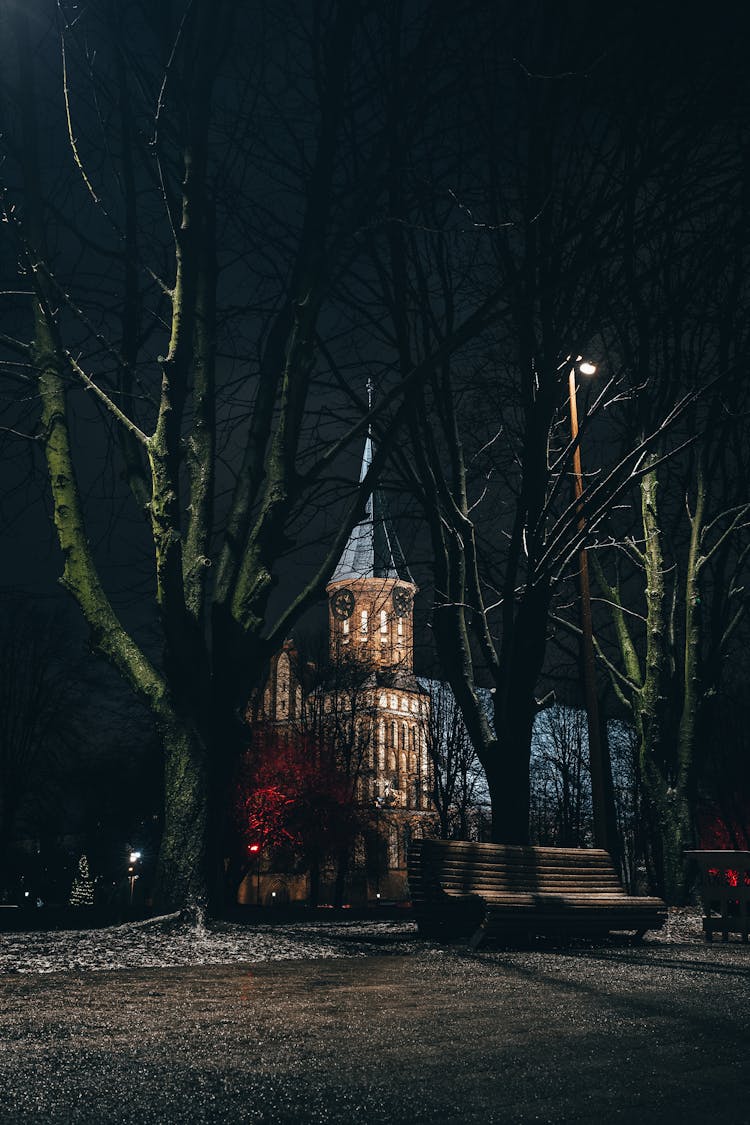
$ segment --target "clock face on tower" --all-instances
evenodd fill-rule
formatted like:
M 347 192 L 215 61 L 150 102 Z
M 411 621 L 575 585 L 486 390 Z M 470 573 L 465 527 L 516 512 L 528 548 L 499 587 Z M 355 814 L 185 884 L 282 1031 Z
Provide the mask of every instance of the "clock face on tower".
M 410 592 L 406 588 L 398 587 L 394 589 L 392 597 L 394 609 L 396 613 L 399 617 L 405 617 L 410 613 L 412 606 L 412 597 Z
M 352 614 L 355 602 L 354 595 L 350 589 L 343 589 L 336 592 L 331 599 L 332 610 L 335 617 L 340 620 L 348 619 Z

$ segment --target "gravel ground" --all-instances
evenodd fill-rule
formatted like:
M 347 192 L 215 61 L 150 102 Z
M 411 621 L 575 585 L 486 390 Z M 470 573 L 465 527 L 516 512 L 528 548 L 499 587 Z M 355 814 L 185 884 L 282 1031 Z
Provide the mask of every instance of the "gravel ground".
M 0 973 L 46 973 L 70 970 L 105 970 L 135 968 L 214 965 L 285 960 L 304 960 L 335 957 L 370 956 L 377 953 L 412 954 L 432 947 L 418 938 L 414 922 L 353 921 L 272 923 L 254 925 L 222 923 L 193 927 L 182 924 L 177 915 L 172 915 L 103 929 L 13 933 L 0 935 Z M 648 943 L 668 943 L 701 939 L 700 915 L 691 910 L 672 910 L 665 928 L 649 935 Z
M 90 932 L 2 936 L 4 977 L 0 978 L 0 1123 L 11 1125 L 149 1125 L 227 1122 L 474 1125 L 643 1123 L 749 1125 L 750 950 L 736 941 L 703 945 L 694 913 L 672 914 L 668 930 L 636 947 L 620 942 L 468 951 L 418 942 L 408 923 L 315 923 L 188 930 L 171 919 Z

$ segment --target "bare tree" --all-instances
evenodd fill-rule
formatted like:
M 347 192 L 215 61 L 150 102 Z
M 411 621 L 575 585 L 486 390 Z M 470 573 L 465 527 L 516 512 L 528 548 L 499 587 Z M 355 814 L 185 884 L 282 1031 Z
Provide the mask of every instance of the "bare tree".
M 4 230 L 13 247 L 4 298 L 19 320 L 17 335 L 3 337 L 4 372 L 32 406 L 26 430 L 43 451 L 63 565 L 62 584 L 79 604 L 96 650 L 113 664 L 154 716 L 165 750 L 165 821 L 154 900 L 163 908 L 202 904 L 220 881 L 222 827 L 233 764 L 247 741 L 242 719 L 250 686 L 261 681 L 269 655 L 325 584 L 396 437 L 403 414 L 395 394 L 383 394 L 374 418 L 389 416 L 388 432 L 359 491 L 342 489 L 341 474 L 348 443 L 367 426 L 366 407 L 351 383 L 351 357 L 368 362 L 372 284 L 354 269 L 364 250 L 362 232 L 382 229 L 393 165 L 392 120 L 399 114 L 403 161 L 414 137 L 433 130 L 436 106 L 459 88 L 459 76 L 433 64 L 455 15 L 449 5 L 372 8 L 357 2 L 315 3 L 302 18 L 295 4 L 259 5 L 188 0 L 174 5 L 103 3 L 81 11 L 61 2 L 53 19 L 3 11 L 18 50 L 4 52 L 14 83 L 4 88 Z M 88 471 L 87 430 L 98 457 L 116 445 L 129 499 L 113 472 L 104 538 L 124 529 L 120 544 L 145 565 L 140 600 L 158 606 L 157 642 L 143 614 L 123 612 L 106 578 L 89 490 L 80 483 Z M 485 324 L 493 302 L 485 295 L 404 380 L 407 389 Z M 336 293 L 365 290 L 356 322 L 345 322 Z M 295 582 L 288 557 L 295 544 L 309 557 Z
M 640 480 L 640 509 L 627 530 L 623 512 L 611 527 L 615 550 L 600 552 L 595 567 L 603 604 L 602 623 L 611 617 L 613 649 L 600 637 L 600 654 L 610 673 L 612 685 L 636 731 L 644 817 L 648 825 L 647 858 L 652 882 L 672 901 L 686 896 L 684 851 L 694 839 L 694 815 L 703 746 L 708 747 L 705 710 L 717 693 L 747 605 L 742 593 L 747 578 L 749 505 L 747 499 L 747 401 L 744 378 L 750 346 L 744 314 L 748 288 L 748 239 L 739 232 L 729 250 L 717 254 L 717 238 L 723 230 L 744 231 L 747 224 L 747 168 L 730 146 L 737 127 L 730 119 L 703 136 L 697 155 L 709 191 L 708 169 L 717 170 L 723 185 L 721 204 L 697 219 L 689 242 L 666 225 L 643 234 L 644 202 L 633 184 L 625 216 L 625 294 L 608 319 L 608 344 L 624 358 L 634 387 L 629 405 L 620 415 L 622 443 L 637 441 L 674 388 L 694 388 L 700 393 L 680 424 L 686 448 L 666 464 L 661 441 L 648 454 Z M 679 198 L 682 186 L 672 182 L 667 204 Z
M 540 712 L 535 723 L 531 763 L 531 823 L 533 838 L 541 845 L 564 847 L 580 847 L 588 843 L 592 836 L 591 779 L 589 770 L 585 712 L 575 708 L 555 705 Z
M 706 207 L 706 199 L 721 183 L 734 192 L 738 168 L 732 138 L 716 132 L 716 106 L 704 104 L 702 84 L 715 78 L 706 68 L 694 90 L 681 62 L 615 104 L 612 78 L 648 45 L 627 37 L 603 62 L 608 29 L 534 7 L 518 20 L 527 37 L 516 42 L 513 68 L 506 55 L 492 55 L 498 41 L 510 55 L 513 35 L 487 37 L 487 70 L 477 65 L 477 120 L 486 133 L 485 157 L 492 171 L 488 191 L 472 193 L 473 258 L 462 275 L 445 259 L 446 224 L 432 210 L 422 216 L 422 229 L 440 229 L 428 272 L 404 201 L 404 224 L 392 233 L 389 264 L 396 288 L 390 311 L 405 373 L 440 324 L 460 309 L 465 281 L 490 270 L 504 283 L 497 323 L 460 361 L 441 364 L 414 394 L 410 434 L 413 462 L 403 467 L 419 496 L 431 535 L 435 600 L 433 626 L 438 653 L 487 776 L 493 811 L 493 838 L 513 843 L 528 840 L 530 751 L 551 616 L 581 545 L 598 539 L 610 514 L 648 485 L 651 472 L 690 435 L 681 428 L 698 387 L 664 378 L 659 365 L 643 370 L 630 350 L 608 348 L 609 330 L 624 306 L 632 315 L 632 263 L 646 275 L 687 265 L 695 255 L 708 267 L 704 282 L 720 279 L 732 249 L 721 220 Z M 570 442 L 565 375 L 586 346 L 606 362 L 607 376 L 589 401 L 579 437 Z M 588 477 L 580 505 L 569 500 L 575 450 L 600 425 L 604 454 Z M 637 397 L 647 385 L 653 393 L 642 395 L 641 426 L 620 446 L 611 440 L 615 413 L 627 414 L 622 395 Z M 516 74 L 516 127 L 512 128 L 498 109 Z M 493 685 L 493 715 L 485 713 L 477 687 Z M 672 303 L 656 315 L 676 316 L 681 297 L 672 293 Z M 714 250 L 710 263 L 702 254 L 709 241 Z M 687 106 L 679 98 L 690 88 Z
M 470 839 L 476 831 L 476 812 L 485 794 L 484 778 L 480 763 L 470 739 L 459 707 L 448 685 L 435 680 L 423 681 L 428 691 L 429 709 L 423 724 L 423 737 L 430 765 L 429 794 L 438 818 L 441 839 Z

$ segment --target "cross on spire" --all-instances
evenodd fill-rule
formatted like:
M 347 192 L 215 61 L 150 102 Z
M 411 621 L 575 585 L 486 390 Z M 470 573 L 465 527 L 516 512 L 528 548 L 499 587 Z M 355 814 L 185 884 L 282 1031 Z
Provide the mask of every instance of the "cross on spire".
M 388 515 L 386 502 L 381 490 L 376 488 L 368 497 L 364 519 L 354 527 L 331 580 L 333 582 L 373 577 L 412 580 L 394 529 Z M 373 439 L 370 425 L 365 443 L 359 478 L 361 484 L 373 460 Z M 372 377 L 368 376 L 366 385 L 369 411 L 373 408 L 375 386 Z

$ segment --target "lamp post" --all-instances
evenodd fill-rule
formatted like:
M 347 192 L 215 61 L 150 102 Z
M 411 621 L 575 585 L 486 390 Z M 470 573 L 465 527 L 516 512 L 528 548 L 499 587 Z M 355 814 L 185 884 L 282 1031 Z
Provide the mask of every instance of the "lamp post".
M 576 373 L 592 377 L 596 372 L 596 366 L 579 356 L 571 365 L 568 378 L 571 437 L 573 448 L 574 491 L 576 506 L 578 531 L 582 536 L 578 554 L 581 628 L 581 664 L 587 719 L 595 845 L 615 856 L 617 851 L 616 823 L 611 785 L 611 775 L 607 747 L 602 739 L 597 691 L 590 588 L 587 553 L 585 542 L 586 521 L 582 502 L 583 482 L 578 423 Z

